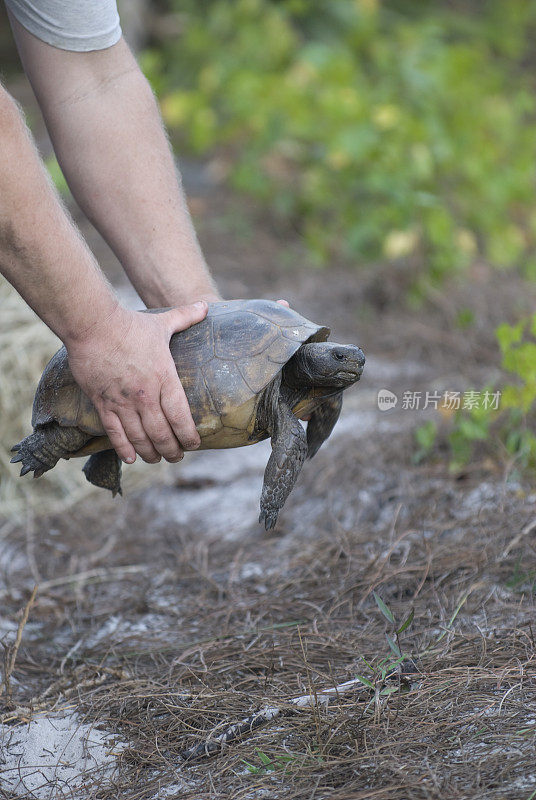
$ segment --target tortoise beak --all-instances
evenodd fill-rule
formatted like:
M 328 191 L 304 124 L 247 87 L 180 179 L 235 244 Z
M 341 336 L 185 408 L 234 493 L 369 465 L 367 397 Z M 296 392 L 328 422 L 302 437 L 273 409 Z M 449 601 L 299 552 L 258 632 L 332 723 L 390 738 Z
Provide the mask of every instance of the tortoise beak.
M 355 359 L 361 371 L 362 372 L 366 361 L 365 356 L 361 348 L 356 346 L 355 348 L 356 352 L 355 355 Z
M 354 371 L 349 364 L 347 369 L 338 371 L 334 377 L 344 381 L 345 384 L 349 385 L 360 380 L 364 368 L 356 367 Z
M 364 354 L 361 348 L 356 347 L 356 356 L 355 356 L 357 379 L 361 378 L 364 368 L 366 359 Z
M 359 380 L 363 372 L 365 363 L 365 355 L 360 347 L 353 345 L 347 345 L 341 348 L 341 353 L 344 357 L 344 363 L 341 369 L 337 371 L 336 376 L 348 381 L 353 382 Z

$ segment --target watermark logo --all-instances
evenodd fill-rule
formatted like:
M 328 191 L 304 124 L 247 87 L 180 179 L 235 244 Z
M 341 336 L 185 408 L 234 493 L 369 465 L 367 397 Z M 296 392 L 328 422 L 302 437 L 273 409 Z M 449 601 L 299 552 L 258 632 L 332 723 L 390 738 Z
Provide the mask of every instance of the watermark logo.
M 400 409 L 413 411 L 433 409 L 447 416 L 459 410 L 466 410 L 471 411 L 476 409 L 491 410 L 499 410 L 501 395 L 501 390 L 491 391 L 486 389 L 482 391 L 470 390 L 463 391 L 416 391 L 406 390 L 402 392 Z M 396 407 L 399 399 L 395 393 L 383 387 L 378 391 L 377 400 L 378 408 L 382 411 L 387 411 Z
M 382 411 L 386 411 L 391 409 L 395 407 L 398 401 L 398 398 L 396 394 L 387 389 L 379 389 L 377 399 L 378 408 Z

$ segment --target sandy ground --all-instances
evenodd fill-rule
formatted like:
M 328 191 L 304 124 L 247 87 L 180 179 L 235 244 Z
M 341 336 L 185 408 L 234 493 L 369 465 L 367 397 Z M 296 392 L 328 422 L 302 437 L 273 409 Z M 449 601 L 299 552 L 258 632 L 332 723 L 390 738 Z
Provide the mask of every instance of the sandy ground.
M 298 237 L 214 182 L 214 167 L 184 163 L 190 205 L 208 258 L 225 296 L 286 297 L 300 312 L 332 327 L 334 340 L 359 342 L 368 360 L 361 384 L 347 392 L 343 415 L 329 442 L 305 468 L 273 534 L 265 534 L 255 521 L 269 443 L 238 450 L 190 454 L 179 468 L 147 467 L 147 486 L 134 489 L 126 473 L 124 500 L 113 501 L 101 491 L 56 516 L 0 520 L 0 639 L 9 658 L 23 608 L 35 583 L 39 587 L 12 673 L 10 701 L 0 701 L 0 796 L 6 798 L 123 798 L 131 800 L 230 798 L 363 798 L 533 798 L 535 794 L 536 690 L 534 612 L 536 495 L 507 463 L 482 458 L 462 474 L 450 475 L 444 460 L 413 464 L 413 430 L 435 411 L 379 410 L 377 391 L 439 391 L 479 387 L 497 374 L 493 326 L 531 306 L 536 298 L 518 279 L 475 266 L 468 283 L 450 284 L 416 312 L 402 300 L 412 269 L 401 264 L 399 275 L 373 265 L 312 270 Z M 180 754 L 269 703 L 282 707 L 279 717 L 207 759 L 185 763 Z M 357 674 L 367 679 L 356 692 L 295 712 L 289 699 L 356 679 Z M 123 298 L 127 290 L 116 260 L 78 214 L 81 227 Z M 387 639 L 413 609 L 414 621 L 399 638 L 404 662 L 394 666 Z M 478 321 L 468 334 L 455 325 L 459 308 L 472 307 Z M 397 622 L 393 627 L 373 599 L 374 590 L 386 601 Z

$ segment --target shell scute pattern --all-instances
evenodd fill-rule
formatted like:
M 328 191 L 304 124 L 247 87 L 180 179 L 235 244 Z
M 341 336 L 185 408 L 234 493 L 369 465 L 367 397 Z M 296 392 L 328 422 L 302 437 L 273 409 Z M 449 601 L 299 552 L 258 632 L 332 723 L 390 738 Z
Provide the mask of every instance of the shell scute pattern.
M 260 392 L 270 381 L 274 376 L 274 371 L 270 364 L 275 364 L 278 366 L 287 360 L 280 361 L 272 360 L 269 356 L 264 364 L 261 368 L 259 364 L 247 359 L 243 359 L 237 362 L 237 366 L 244 381 L 253 394 Z
M 232 361 L 224 361 L 218 358 L 214 358 L 203 365 L 201 369 L 205 384 L 208 389 L 212 403 L 218 415 L 222 416 L 231 413 L 232 409 L 244 402 L 247 392 L 240 372 L 236 364 Z M 215 388 L 225 386 L 225 392 L 216 392 Z
M 206 380 L 201 371 L 200 374 L 200 379 L 197 386 L 197 402 L 191 408 L 193 418 L 201 438 L 217 433 L 223 428 L 223 423 L 212 396 Z
M 171 338 L 170 344 L 170 348 L 174 356 L 180 357 L 181 361 L 187 362 L 191 361 L 195 364 L 199 357 L 199 353 L 206 354 L 206 358 L 210 357 L 214 352 L 214 342 L 213 321 L 211 317 L 207 317 L 199 323 L 179 333 L 174 334 Z
M 298 315 L 291 311 L 286 307 L 271 301 L 257 300 L 251 303 L 251 311 L 257 315 L 282 328 L 296 326 L 296 318 Z
M 213 320 L 214 336 L 214 350 L 216 357 L 226 360 L 234 360 L 243 358 L 246 352 L 250 358 L 259 355 L 281 334 L 278 326 L 254 312 L 244 311 L 244 312 L 218 316 Z

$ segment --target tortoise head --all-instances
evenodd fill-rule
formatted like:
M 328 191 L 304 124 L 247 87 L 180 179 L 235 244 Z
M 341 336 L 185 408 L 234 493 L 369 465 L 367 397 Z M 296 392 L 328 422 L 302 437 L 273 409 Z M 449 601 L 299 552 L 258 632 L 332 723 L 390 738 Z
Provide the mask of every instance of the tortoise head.
M 340 344 L 328 342 L 318 342 L 303 344 L 284 368 L 284 378 L 287 385 L 297 388 L 305 386 L 326 386 L 343 389 L 351 385 L 360 379 L 365 363 L 365 357 L 363 351 L 358 346 L 350 344 Z

